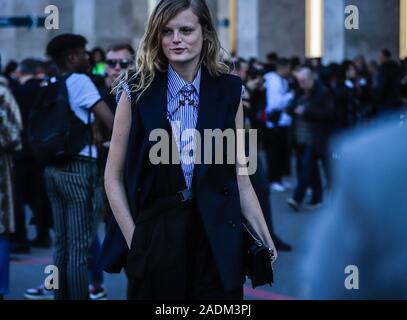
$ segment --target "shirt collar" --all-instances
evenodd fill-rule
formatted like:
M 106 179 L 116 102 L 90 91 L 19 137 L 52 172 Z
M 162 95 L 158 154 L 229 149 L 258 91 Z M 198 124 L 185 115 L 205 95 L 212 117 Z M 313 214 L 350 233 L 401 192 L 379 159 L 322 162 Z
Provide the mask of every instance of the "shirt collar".
M 168 89 L 170 93 L 172 98 L 174 98 L 185 85 L 189 85 L 182 78 L 173 68 L 170 64 L 168 70 Z M 201 71 L 201 67 L 199 67 L 197 74 L 195 78 L 191 84 L 193 85 L 195 89 L 199 96 L 200 91 Z

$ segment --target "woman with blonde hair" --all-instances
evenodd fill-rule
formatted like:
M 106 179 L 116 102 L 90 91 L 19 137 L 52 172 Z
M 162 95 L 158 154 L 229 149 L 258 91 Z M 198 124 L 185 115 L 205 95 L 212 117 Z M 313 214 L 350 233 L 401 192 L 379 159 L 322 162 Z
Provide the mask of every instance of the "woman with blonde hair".
M 241 101 L 242 84 L 240 79 L 228 74 L 228 67 L 221 62 L 221 47 L 205 0 L 161 0 L 151 16 L 139 49 L 135 69 L 123 75 L 118 85 L 120 96 L 105 176 L 106 191 L 115 219 L 105 239 L 103 260 L 105 271 L 118 272 L 123 265 L 129 279 L 128 294 L 129 299 L 231 299 L 242 300 L 245 275 L 242 218 L 246 219 L 270 249 L 275 250 L 256 196 L 247 174 L 242 174 L 247 168 L 241 164 L 245 158 L 242 143 L 234 141 L 239 162 L 215 164 L 213 153 L 214 147 L 213 141 L 201 141 L 206 129 L 236 132 L 243 127 L 243 113 Z M 157 129 L 166 132 L 171 139 L 156 139 Z M 164 147 L 170 140 L 176 141 L 168 149 Z M 223 149 L 223 161 L 230 155 Z M 197 161 L 199 153 L 205 162 Z M 192 130 L 197 134 L 184 136 Z M 157 145 L 163 146 L 157 153 Z

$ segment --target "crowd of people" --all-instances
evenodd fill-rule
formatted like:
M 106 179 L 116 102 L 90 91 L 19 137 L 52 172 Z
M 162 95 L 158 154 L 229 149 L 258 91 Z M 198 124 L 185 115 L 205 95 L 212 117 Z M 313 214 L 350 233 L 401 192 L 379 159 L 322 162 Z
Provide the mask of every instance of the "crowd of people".
M 133 65 L 136 51 L 128 44 L 117 44 L 104 49 L 96 48 L 90 52 L 86 51 L 86 39 L 80 36 L 68 35 L 50 41 L 47 47 L 50 62 L 29 58 L 19 62 L 9 62 L 3 70 L 0 84 L 0 299 L 9 292 L 9 266 L 10 254 L 29 254 L 32 247 L 47 248 L 53 247 L 55 262 L 61 273 L 60 286 L 65 289 L 54 292 L 42 286 L 26 290 L 26 299 L 107 299 L 103 284 L 103 271 L 98 262 L 101 246 L 96 230 L 100 222 L 108 220 L 111 214 L 104 190 L 103 179 L 116 105 L 116 97 L 112 89 L 121 73 Z M 304 61 L 296 57 L 288 59 L 271 52 L 264 63 L 253 57 L 249 60 L 233 57 L 227 62 L 235 75 L 240 76 L 244 83 L 243 97 L 246 128 L 257 129 L 259 150 L 265 155 L 265 161 L 259 160 L 258 170 L 251 178 L 277 250 L 290 251 L 291 247 L 275 234 L 272 221 L 272 206 L 269 192 L 283 192 L 293 188 L 293 193 L 286 203 L 296 212 L 303 208 L 316 209 L 323 203 L 323 189 L 331 187 L 330 162 L 333 154 L 329 143 L 332 137 L 382 114 L 402 108 L 407 102 L 407 61 L 395 62 L 388 50 L 382 50 L 378 61 L 367 63 L 362 56 L 338 64 L 322 65 L 319 59 Z M 38 161 L 30 147 L 30 116 L 44 86 L 62 76 L 65 81 L 69 105 L 76 116 L 84 123 L 92 127 L 92 142 L 80 152 L 81 160 L 63 164 L 58 172 L 47 169 Z M 27 238 L 27 205 L 32 213 L 30 223 L 35 226 L 36 233 L 33 239 Z M 296 176 L 296 186 L 291 186 L 286 178 Z
M 241 76 L 247 89 L 244 97 L 247 120 L 251 127 L 258 130 L 260 148 L 266 153 L 269 182 L 274 192 L 283 192 L 292 187 L 286 177 L 292 176 L 292 157 L 295 157 L 295 176 L 297 180 L 292 197 L 287 200 L 287 204 L 295 211 L 318 208 L 323 203 L 323 191 L 332 185 L 330 162 L 335 155 L 330 143 L 333 137 L 385 114 L 391 114 L 405 107 L 407 101 L 406 90 L 406 75 L 405 60 L 400 63 L 393 60 L 390 52 L 384 48 L 378 55 L 378 61 L 372 61 L 368 64 L 363 56 L 359 56 L 353 60 L 346 60 L 339 64 L 322 65 L 320 59 L 311 59 L 302 63 L 299 58 L 283 58 L 274 53 L 269 54 L 265 63 L 260 62 L 256 59 L 246 60 L 240 58 L 234 59 L 235 73 Z M 312 193 L 309 201 L 303 206 L 308 190 Z

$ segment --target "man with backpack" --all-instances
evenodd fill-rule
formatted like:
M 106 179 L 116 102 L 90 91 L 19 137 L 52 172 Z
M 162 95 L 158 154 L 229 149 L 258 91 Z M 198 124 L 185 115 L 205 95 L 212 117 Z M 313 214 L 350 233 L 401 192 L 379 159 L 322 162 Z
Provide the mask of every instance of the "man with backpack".
M 101 98 L 94 84 L 86 74 L 89 70 L 90 66 L 85 48 L 87 41 L 82 35 L 64 34 L 51 39 L 47 47 L 47 53 L 57 65 L 61 75 L 43 88 L 30 116 L 29 138 L 32 149 L 38 160 L 45 164 L 45 177 L 48 196 L 51 203 L 56 237 L 55 242 L 54 263 L 59 269 L 59 288 L 55 290 L 55 300 L 85 300 L 89 298 L 88 285 L 88 256 L 96 231 L 96 219 L 93 208 L 93 197 L 97 174 L 97 149 L 92 140 L 92 125 L 96 117 L 110 132 L 113 126 L 113 115 L 106 104 Z

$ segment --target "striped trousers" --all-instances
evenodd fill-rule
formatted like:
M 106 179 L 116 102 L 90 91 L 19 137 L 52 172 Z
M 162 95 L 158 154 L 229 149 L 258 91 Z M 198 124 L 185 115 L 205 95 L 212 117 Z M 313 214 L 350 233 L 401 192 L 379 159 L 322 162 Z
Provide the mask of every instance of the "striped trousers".
M 89 283 L 88 274 L 88 257 L 96 231 L 96 221 L 93 196 L 97 179 L 97 165 L 95 160 L 83 158 L 77 158 L 61 165 L 46 167 L 45 174 L 47 192 L 51 204 L 54 224 L 55 235 L 54 264 L 58 267 L 59 275 L 59 289 L 55 291 L 55 300 L 85 300 L 89 299 L 88 287 Z

